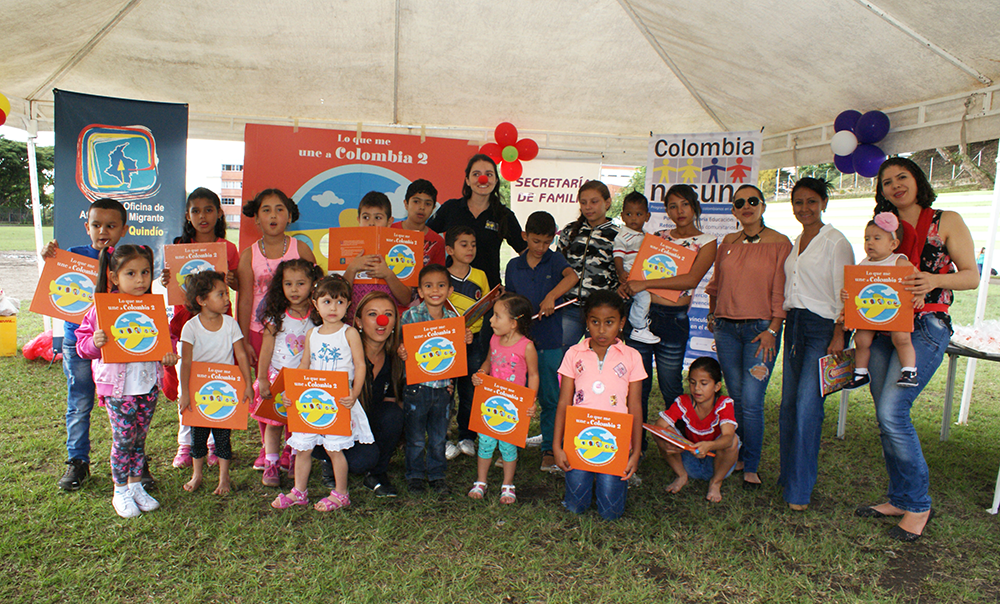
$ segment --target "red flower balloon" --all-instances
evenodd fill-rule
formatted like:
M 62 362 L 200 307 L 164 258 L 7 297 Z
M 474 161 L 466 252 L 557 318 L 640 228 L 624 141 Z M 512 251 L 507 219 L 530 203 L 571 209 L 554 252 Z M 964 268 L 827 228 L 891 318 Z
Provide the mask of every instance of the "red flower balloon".
M 480 152 L 488 156 L 500 165 L 501 176 L 508 181 L 515 181 L 520 177 L 523 171 L 522 161 L 530 161 L 536 157 L 539 149 L 535 141 L 527 138 L 519 140 L 516 127 L 508 122 L 503 122 L 496 127 L 495 134 L 496 143 L 486 143 L 480 148 Z

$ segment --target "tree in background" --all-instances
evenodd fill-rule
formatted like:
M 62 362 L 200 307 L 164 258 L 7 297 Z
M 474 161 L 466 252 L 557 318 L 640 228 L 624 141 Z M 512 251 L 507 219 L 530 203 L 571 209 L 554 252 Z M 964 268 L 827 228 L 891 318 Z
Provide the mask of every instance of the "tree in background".
M 636 169 L 627 185 L 621 188 L 613 197 L 611 208 L 607 215 L 612 218 L 620 216 L 623 208 L 623 201 L 624 197 L 633 191 L 643 192 L 645 187 L 646 166 L 643 166 Z
M 0 136 L 0 212 L 20 212 L 25 208 L 31 208 L 30 178 L 26 143 L 10 140 Z M 36 147 L 36 158 L 39 171 L 39 192 L 44 214 L 49 215 L 51 211 L 52 201 L 51 191 L 54 185 L 54 147 Z

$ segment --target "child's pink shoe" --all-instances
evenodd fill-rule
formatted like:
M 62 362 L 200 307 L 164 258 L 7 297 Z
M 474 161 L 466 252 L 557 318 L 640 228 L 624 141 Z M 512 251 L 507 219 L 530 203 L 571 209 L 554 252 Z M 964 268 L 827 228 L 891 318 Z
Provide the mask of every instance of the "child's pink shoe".
M 171 465 L 175 468 L 184 468 L 192 466 L 192 458 L 189 445 L 179 445 L 175 456 Z
M 208 466 L 214 466 L 218 464 L 218 458 L 216 454 L 214 445 L 208 445 L 207 462 Z
M 321 512 L 328 512 L 337 509 L 349 507 L 351 502 L 349 496 L 345 494 L 341 494 L 334 490 L 332 490 L 329 496 L 322 499 L 314 505 L 314 509 Z
M 264 470 L 262 481 L 262 485 L 269 487 L 280 487 L 280 476 L 277 464 L 273 463 L 268 463 Z
M 291 448 L 286 445 L 281 454 L 279 458 L 278 465 L 281 471 L 288 473 L 293 463 L 292 459 L 295 457 L 291 455 Z
M 308 502 L 308 490 L 304 491 L 299 491 L 293 487 L 288 495 L 280 493 L 271 504 L 271 506 L 276 509 L 286 509 L 294 505 L 306 506 Z
M 266 465 L 266 455 L 265 448 L 261 447 L 259 454 L 255 461 L 254 460 L 253 469 L 256 470 L 261 471 L 265 469 Z

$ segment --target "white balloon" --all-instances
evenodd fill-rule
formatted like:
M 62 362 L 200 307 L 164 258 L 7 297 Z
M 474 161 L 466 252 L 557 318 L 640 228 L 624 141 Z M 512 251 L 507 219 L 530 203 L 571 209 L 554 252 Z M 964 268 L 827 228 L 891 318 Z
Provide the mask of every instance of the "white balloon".
M 831 149 L 835 155 L 846 156 L 854 152 L 858 144 L 857 136 L 852 131 L 843 130 L 835 134 L 832 138 L 830 143 Z

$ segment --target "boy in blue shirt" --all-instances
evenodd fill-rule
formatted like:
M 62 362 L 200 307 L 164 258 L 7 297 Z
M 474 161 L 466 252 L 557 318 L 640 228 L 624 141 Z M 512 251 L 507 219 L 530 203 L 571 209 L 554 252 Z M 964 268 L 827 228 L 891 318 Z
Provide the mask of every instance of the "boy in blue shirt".
M 57 483 L 58 487 L 68 491 L 77 490 L 89 475 L 90 449 L 89 429 L 91 412 L 94 404 L 95 390 L 90 360 L 80 358 L 76 349 L 78 324 L 65 322 L 62 349 L 64 373 L 68 383 L 66 420 L 68 467 Z M 108 198 L 102 198 L 93 202 L 88 209 L 86 229 L 91 241 L 90 245 L 71 247 L 68 252 L 96 259 L 104 248 L 115 246 L 126 232 L 127 212 L 121 202 Z M 53 256 L 58 248 L 58 242 L 54 240 L 47 244 L 41 255 L 45 258 Z
M 532 304 L 533 312 L 542 314 L 532 325 L 531 335 L 538 353 L 538 365 L 540 380 L 538 396 L 541 408 L 540 421 L 542 436 L 542 459 L 541 470 L 554 473 L 560 472 L 552 452 L 553 433 L 559 394 L 558 369 L 563 359 L 561 313 L 554 310 L 561 297 L 577 284 L 579 277 L 560 253 L 550 249 L 556 234 L 555 219 L 548 212 L 540 211 L 529 215 L 522 236 L 527 243 L 527 250 L 521 255 L 511 260 L 506 267 L 505 291 L 525 296 Z

